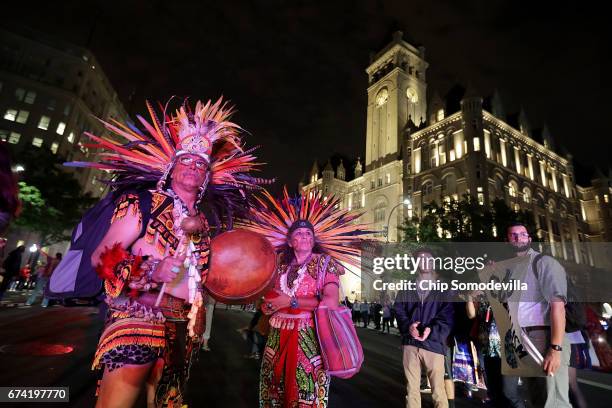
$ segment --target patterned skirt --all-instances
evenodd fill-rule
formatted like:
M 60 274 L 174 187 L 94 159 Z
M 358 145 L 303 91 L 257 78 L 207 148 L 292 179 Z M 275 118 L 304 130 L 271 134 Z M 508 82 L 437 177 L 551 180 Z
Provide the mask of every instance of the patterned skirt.
M 319 345 L 311 317 L 304 319 L 279 319 L 276 315 L 270 320 L 271 330 L 264 350 L 260 375 L 260 408 L 284 407 L 289 408 L 315 407 L 326 408 L 328 403 L 330 378 L 324 368 L 320 353 Z
M 164 358 L 164 368 L 156 392 L 157 405 L 165 407 L 180 407 L 192 363 L 197 357 L 199 349 L 199 336 L 194 339 L 189 337 L 187 328 L 188 320 L 187 316 L 190 306 L 180 299 L 165 294 L 159 308 L 152 308 L 140 304 L 134 300 L 123 298 L 108 300 L 109 307 L 104 331 L 99 341 L 92 368 L 98 369 L 101 377 L 105 368 L 112 371 L 128 364 L 140 365 L 154 363 L 159 358 Z M 204 308 L 199 308 L 195 332 L 201 336 L 203 332 L 204 318 Z

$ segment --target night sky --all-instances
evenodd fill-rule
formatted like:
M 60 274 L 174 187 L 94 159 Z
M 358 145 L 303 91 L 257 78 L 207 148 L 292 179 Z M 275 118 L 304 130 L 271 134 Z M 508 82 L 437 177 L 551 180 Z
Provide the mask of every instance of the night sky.
M 165 1 L 69 1 L 3 6 L 4 22 L 10 15 L 10 24 L 24 25 L 93 50 L 129 113 L 143 113 L 143 99 L 166 101 L 172 95 L 206 99 L 225 95 L 239 108 L 234 120 L 253 134 L 247 138 L 248 145 L 261 144 L 259 156 L 268 163 L 264 176 L 278 176 L 279 182 L 294 186 L 309 170 L 316 157 L 322 165 L 335 152 L 349 157 L 364 156 L 367 76 L 365 71 L 370 55 L 390 43 L 393 31 L 402 30 L 408 43 L 426 46 L 428 94 L 436 91 L 443 97 L 453 85 L 471 83 L 484 97 L 499 89 L 507 113 L 517 112 L 523 105 L 533 128 L 547 123 L 558 146 L 574 154 L 576 162 L 609 168 L 612 143 L 606 120 L 610 115 L 610 75 L 611 69 L 610 42 L 605 32 L 607 14 L 585 0 L 566 7 L 557 3 L 510 1 L 265 1 L 253 2 L 209 1 L 193 2 Z

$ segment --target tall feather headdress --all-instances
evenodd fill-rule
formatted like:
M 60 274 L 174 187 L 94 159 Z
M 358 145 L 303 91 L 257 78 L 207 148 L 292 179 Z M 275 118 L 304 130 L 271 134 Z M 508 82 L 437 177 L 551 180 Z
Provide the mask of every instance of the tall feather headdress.
M 233 215 L 243 215 L 249 207 L 248 192 L 260 189 L 261 184 L 269 184 L 273 181 L 252 176 L 250 172 L 258 170 L 261 164 L 252 153 L 255 148 L 245 149 L 240 136 L 243 129 L 229 120 L 234 110 L 220 98 L 215 102 L 197 102 L 193 111 L 186 102 L 171 117 L 163 107 L 162 121 L 149 102 L 146 102 L 150 122 L 138 114 L 137 118 L 143 130 L 132 123 L 122 123 L 114 119 L 107 122 L 98 118 L 110 134 L 104 137 L 85 132 L 86 136 L 94 142 L 84 146 L 103 150 L 97 162 L 69 162 L 64 165 L 75 167 L 87 167 L 110 171 L 111 178 L 105 181 L 115 190 L 153 188 L 162 189 L 178 157 L 184 154 L 196 154 L 208 162 L 208 172 L 204 196 L 213 213 L 213 222 L 219 225 L 225 216 L 230 224 Z
M 258 204 L 253 211 L 252 221 L 243 227 L 265 236 L 277 250 L 283 250 L 288 248 L 288 231 L 296 221 L 306 220 L 311 224 L 314 230 L 315 241 L 323 252 L 339 261 L 358 266 L 360 260 L 362 235 L 373 233 L 365 225 L 356 221 L 364 213 L 340 209 L 340 198 L 334 197 L 325 198 L 319 193 L 302 193 L 294 198 L 290 197 L 285 186 L 281 199 L 275 199 L 265 190 L 262 196 L 256 198 Z

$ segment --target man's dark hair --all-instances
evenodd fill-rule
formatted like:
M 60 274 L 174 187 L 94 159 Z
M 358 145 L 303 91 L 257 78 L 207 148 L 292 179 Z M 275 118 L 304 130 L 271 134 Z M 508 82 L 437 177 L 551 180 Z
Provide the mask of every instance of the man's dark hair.
M 523 223 L 518 221 L 513 221 L 508 225 L 507 230 L 508 230 L 513 227 L 516 227 L 521 226 L 528 230 L 529 233 L 529 227 Z
M 532 225 L 527 224 L 523 222 L 518 221 L 514 221 L 510 223 L 509 223 L 506 229 L 506 236 L 510 228 L 515 227 L 524 227 L 532 239 L 536 239 L 537 238 L 537 234 Z
M 412 256 L 416 257 L 425 253 L 429 254 L 435 257 L 435 253 L 432 248 L 428 247 L 421 247 L 419 248 L 413 252 Z

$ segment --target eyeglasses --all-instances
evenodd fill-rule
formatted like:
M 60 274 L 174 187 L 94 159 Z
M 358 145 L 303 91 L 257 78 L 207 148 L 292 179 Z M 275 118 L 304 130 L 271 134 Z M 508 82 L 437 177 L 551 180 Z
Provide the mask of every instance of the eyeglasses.
M 192 157 L 187 156 L 183 156 L 179 158 L 179 163 L 186 166 L 190 166 L 191 164 L 195 162 L 195 165 L 197 169 L 205 169 L 207 166 L 207 162 L 203 160 L 199 159 L 196 159 Z
M 527 238 L 529 237 L 529 233 L 525 232 L 520 232 L 522 233 L 509 233 L 508 235 L 513 238 Z

